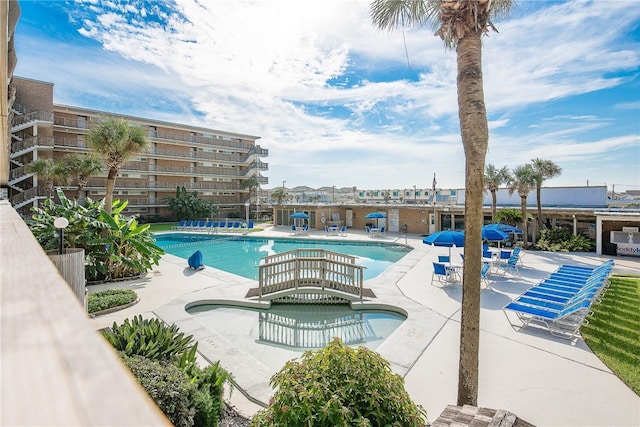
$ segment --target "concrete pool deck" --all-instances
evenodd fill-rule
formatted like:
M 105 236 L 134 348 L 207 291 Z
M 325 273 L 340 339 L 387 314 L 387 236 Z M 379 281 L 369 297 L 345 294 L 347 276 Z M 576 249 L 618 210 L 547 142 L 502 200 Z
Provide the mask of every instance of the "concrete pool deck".
M 481 294 L 480 353 L 478 406 L 508 410 L 524 420 L 540 426 L 640 426 L 640 398 L 615 376 L 588 348 L 581 338 L 571 341 L 554 337 L 548 331 L 532 327 L 516 330 L 510 326 L 502 310 L 504 305 L 562 264 L 596 265 L 608 258 L 584 253 L 553 253 L 525 251 L 521 278 L 508 275 L 493 282 L 493 290 L 483 289 Z M 364 283 L 376 293 L 376 303 L 400 307 L 408 313 L 408 319 L 375 350 L 390 362 L 394 371 L 404 377 L 406 388 L 415 402 L 424 406 L 432 422 L 446 407 L 456 402 L 461 288 L 459 283 L 446 286 L 431 285 L 432 263 L 437 257 L 448 253 L 448 249 L 424 245 L 419 235 L 391 235 L 374 240 L 405 243 L 416 248 L 379 276 Z M 169 323 L 175 323 L 183 332 L 194 335 L 198 342 L 198 349 L 204 358 L 213 361 L 220 360 L 222 365 L 233 374 L 237 385 L 254 400 L 267 402 L 272 392 L 268 380 L 277 371 L 261 361 L 259 354 L 244 351 L 222 336 L 201 326 L 184 309 L 186 304 L 198 300 L 242 301 L 248 289 L 257 285 L 255 281 L 210 268 L 197 272 L 189 271 L 185 260 L 166 254 L 158 266 L 144 278 L 126 283 L 91 286 L 91 291 L 112 287 L 127 287 L 137 291 L 140 301 L 130 308 L 92 319 L 96 330 L 139 314 L 147 317 L 156 316 Z M 640 261 L 629 257 L 615 257 L 614 272 L 640 274 Z M 252 415 L 260 406 L 250 402 L 236 390 L 230 400 L 245 415 Z M 290 237 L 289 229 L 280 228 L 251 233 L 256 236 Z M 338 240 L 369 240 L 362 231 L 349 231 L 348 237 L 329 237 Z M 310 232 L 309 238 L 330 239 L 322 232 Z M 452 255 L 457 257 L 460 250 L 454 249 Z

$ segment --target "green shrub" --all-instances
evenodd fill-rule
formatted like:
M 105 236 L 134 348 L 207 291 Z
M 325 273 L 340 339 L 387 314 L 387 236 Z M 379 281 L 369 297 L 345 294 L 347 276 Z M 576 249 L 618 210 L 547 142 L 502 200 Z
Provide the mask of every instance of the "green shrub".
M 422 407 L 414 403 L 404 388 L 404 380 L 398 375 L 392 373 L 389 363 L 378 354 L 364 347 L 353 349 L 343 345 L 341 341 L 336 338 L 322 350 L 305 352 L 300 361 L 289 361 L 271 380 L 271 385 L 277 389 L 267 409 L 258 412 L 252 419 L 251 426 L 305 426 L 309 425 L 346 426 L 350 425 L 371 426 L 425 426 L 426 411 Z
M 196 386 L 190 382 L 188 378 L 175 364 L 153 360 L 138 356 L 128 357 L 123 355 L 124 362 L 134 374 L 138 381 L 174 425 L 178 427 L 193 427 L 195 410 L 192 404 L 196 391 Z
M 213 427 L 217 426 L 225 411 L 225 405 L 223 397 L 224 391 L 224 384 L 231 380 L 231 375 L 216 362 L 213 364 L 201 369 L 195 368 L 195 383 L 197 390 L 193 404 L 195 409 L 194 422 L 194 427 Z
M 584 235 L 578 235 L 574 236 L 570 230 L 566 227 L 558 227 L 554 228 L 541 230 L 536 246 L 539 249 L 555 252 L 560 251 L 583 252 L 592 251 L 594 246 L 593 241 Z
M 135 291 L 128 289 L 110 289 L 101 291 L 88 294 L 88 312 L 93 313 L 104 310 L 129 304 L 135 301 L 137 297 L 137 295 Z
M 130 320 L 126 319 L 119 327 L 115 322 L 110 330 L 104 330 L 103 335 L 117 350 L 122 352 L 127 356 L 139 355 L 151 359 L 161 361 L 170 361 L 178 364 L 179 368 L 186 370 L 191 368 L 195 364 L 197 343 L 192 344 L 194 338 L 181 333 L 176 325 L 167 325 L 158 319 L 144 319 L 139 315 Z

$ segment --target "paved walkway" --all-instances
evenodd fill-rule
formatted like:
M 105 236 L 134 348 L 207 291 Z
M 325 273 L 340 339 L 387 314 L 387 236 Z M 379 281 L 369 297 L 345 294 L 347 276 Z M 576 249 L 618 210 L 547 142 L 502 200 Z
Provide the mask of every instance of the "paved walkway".
M 640 398 L 621 382 L 588 348 L 582 339 L 570 341 L 554 337 L 544 330 L 531 327 L 518 331 L 510 326 L 501 309 L 506 303 L 564 263 L 595 265 L 607 258 L 583 253 L 553 253 L 525 251 L 521 278 L 508 275 L 493 282 L 493 290 L 483 290 L 481 296 L 480 374 L 478 406 L 507 410 L 538 426 L 640 426 Z M 425 407 L 432 422 L 450 404 L 456 404 L 461 284 L 443 286 L 431 284 L 432 262 L 449 250 L 423 244 L 420 236 L 391 235 L 377 240 L 406 242 L 415 249 L 377 278 L 365 282 L 377 295 L 376 303 L 400 307 L 408 313 L 408 318 L 376 351 L 390 361 L 395 372 L 405 377 L 406 387 L 414 401 Z M 187 303 L 200 300 L 230 302 L 242 300 L 248 289 L 256 285 L 255 281 L 210 268 L 196 273 L 189 270 L 185 260 L 166 254 L 158 266 L 144 279 L 122 284 L 93 286 L 91 291 L 111 287 L 130 287 L 138 292 L 141 301 L 134 307 L 93 319 L 97 329 L 139 314 L 159 317 L 167 322 L 177 324 L 183 332 L 194 335 L 199 343 L 199 350 L 205 359 L 218 360 L 233 374 L 238 385 L 253 400 L 267 403 L 271 393 L 268 380 L 277 370 L 264 363 L 268 356 L 268 347 L 261 353 L 250 353 L 241 349 L 222 335 L 203 327 L 183 310 Z M 616 257 L 615 272 L 640 274 L 640 260 Z M 243 413 L 250 415 L 260 408 L 235 390 L 230 400 Z M 251 234 L 257 236 L 289 236 L 289 230 L 269 230 Z M 347 239 L 369 240 L 362 232 L 350 232 Z M 325 239 L 324 233 L 312 232 L 308 237 Z

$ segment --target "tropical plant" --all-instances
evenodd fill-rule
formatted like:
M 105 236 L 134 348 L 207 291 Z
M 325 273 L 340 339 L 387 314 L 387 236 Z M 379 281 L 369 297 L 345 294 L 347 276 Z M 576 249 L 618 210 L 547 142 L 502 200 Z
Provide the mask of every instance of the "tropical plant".
M 164 200 L 168 205 L 168 209 L 173 212 L 175 216 L 179 219 L 194 220 L 210 216 L 213 217 L 217 215 L 218 209 L 215 205 L 215 201 L 210 201 L 198 198 L 197 192 L 188 193 L 185 187 L 176 187 L 176 193 L 174 197 L 169 197 Z
M 111 328 L 101 331 L 103 335 L 114 348 L 126 356 L 131 356 L 135 355 L 154 360 L 172 362 L 177 364 L 182 361 L 182 365 L 186 367 L 194 366 L 196 362 L 197 343 L 195 343 L 191 335 L 187 336 L 175 325 L 167 325 L 157 318 L 144 319 L 139 315 L 130 320 L 126 318 L 120 326 L 114 322 Z
M 289 196 L 289 193 L 283 188 L 277 188 L 272 192 L 270 196 L 272 200 L 277 201 L 275 202 L 279 205 L 283 205 L 283 201 L 288 200 Z
M 259 187 L 259 183 L 255 176 L 241 182 L 241 188 L 246 189 L 248 189 L 249 193 L 249 197 L 248 199 L 251 204 L 251 199 L 253 191 Z M 256 204 L 257 202 L 257 196 L 256 198 Z
M 218 361 L 201 369 L 197 368 L 195 375 L 195 384 L 197 388 L 193 403 L 195 408 L 194 423 L 194 427 L 213 427 L 217 426 L 224 413 L 226 406 L 224 402 L 224 385 L 230 382 L 232 378 L 231 374 L 220 366 Z
M 486 109 L 484 99 L 481 53 L 482 49 L 481 37 L 495 27 L 490 19 L 508 14 L 513 0 L 453 0 L 449 1 L 433 0 L 374 0 L 370 7 L 372 21 L 378 28 L 391 30 L 400 27 L 421 27 L 430 24 L 436 29 L 435 35 L 440 36 L 447 47 L 455 48 L 457 63 L 458 112 L 466 162 L 465 167 L 465 232 L 467 237 L 465 247 L 465 265 L 463 281 L 458 384 L 458 405 L 477 405 L 479 348 L 480 288 L 482 260 L 482 247 L 474 242 L 480 242 L 483 222 L 482 206 L 484 185 L 484 168 L 489 136 Z
M 501 169 L 497 169 L 492 163 L 485 166 L 484 185 L 485 190 L 489 191 L 492 197 L 492 222 L 496 222 L 497 191 L 501 185 L 510 183 L 510 173 L 505 165 Z
M 48 200 L 53 197 L 55 181 L 60 180 L 63 182 L 67 181 L 68 173 L 63 163 L 55 161 L 49 158 L 40 158 L 26 165 L 26 171 L 34 174 L 40 179 L 44 180 L 44 186 Z
M 194 425 L 194 418 L 196 411 L 192 404 L 197 390 L 196 385 L 191 382 L 187 375 L 175 365 L 169 362 L 156 360 L 138 356 L 123 356 L 123 360 L 139 382 L 175 427 L 190 427 Z
M 68 173 L 75 178 L 77 187 L 75 199 L 80 199 L 81 193 L 85 186 L 87 185 L 89 177 L 102 170 L 103 163 L 93 154 L 81 154 L 76 153 L 65 156 L 62 160 Z
M 137 299 L 137 295 L 135 291 L 130 289 L 109 289 L 101 291 L 89 293 L 87 303 L 88 309 L 88 313 L 92 313 L 126 305 L 132 303 Z
M 593 250 L 594 246 L 594 242 L 586 236 L 579 234 L 574 236 L 568 228 L 563 226 L 549 229 L 542 229 L 540 232 L 539 238 L 536 243 L 536 247 L 542 250 L 557 252 L 555 251 L 585 252 Z
M 519 195 L 521 203 L 521 215 L 522 221 L 521 226 L 523 231 L 523 235 L 525 246 L 528 239 L 528 232 L 527 227 L 528 223 L 527 218 L 527 198 L 532 189 L 534 189 L 536 185 L 536 175 L 531 164 L 525 164 L 527 165 L 515 167 L 512 172 L 512 177 L 509 186 L 509 194 L 512 195 L 515 191 Z
M 325 348 L 317 351 L 306 351 L 300 359 L 290 361 L 277 373 L 271 378 L 271 384 L 276 390 L 269 407 L 257 413 L 251 421 L 251 426 L 346 426 L 350 425 L 373 426 L 424 426 L 426 413 L 422 407 L 414 403 L 405 389 L 402 377 L 392 372 L 389 363 L 378 354 L 364 347 L 353 349 L 342 344 L 341 340 L 335 338 Z
M 27 223 L 35 237 L 45 250 L 58 247 L 58 231 L 53 225 L 54 219 L 62 216 L 70 222 L 64 233 L 65 247 L 85 249 L 85 276 L 88 281 L 110 280 L 143 274 L 157 264 L 164 251 L 156 245 L 148 224 L 139 226 L 135 216 L 129 217 L 120 214 L 127 204 L 116 199 L 113 203 L 113 216 L 104 210 L 104 200 L 99 202 L 87 198 L 84 205 L 80 205 L 77 200 L 66 198 L 62 190 L 57 189 L 60 205 L 50 199 L 45 201 L 42 208 L 32 208 L 33 216 Z
M 522 212 L 516 209 L 502 209 L 496 213 L 494 219 L 495 222 L 503 223 L 515 226 L 519 225 L 522 221 Z
M 127 160 L 136 154 L 145 150 L 149 142 L 146 130 L 139 126 L 132 126 L 125 118 L 111 117 L 106 117 L 91 126 L 86 138 L 90 146 L 97 152 L 103 156 L 108 172 L 105 196 L 105 211 L 111 214 L 112 208 L 113 193 L 117 174 Z
M 119 214 L 127 207 L 128 201 L 120 201 L 116 199 L 113 203 L 112 214 L 103 210 L 98 218 L 107 225 L 106 229 L 101 230 L 99 239 L 94 242 L 105 248 L 103 252 L 92 252 L 93 257 L 91 260 L 96 272 L 104 276 L 104 281 L 137 276 L 146 272 L 157 264 L 164 251 L 155 244 L 153 234 L 149 232 L 149 224 L 139 225 L 136 216 L 128 216 Z
M 536 158 L 532 160 L 532 166 L 535 173 L 536 189 L 536 194 L 538 217 L 537 219 L 538 223 L 538 229 L 543 230 L 542 206 L 541 201 L 541 191 L 542 183 L 546 180 L 557 176 L 561 174 L 561 168 L 552 161 Z

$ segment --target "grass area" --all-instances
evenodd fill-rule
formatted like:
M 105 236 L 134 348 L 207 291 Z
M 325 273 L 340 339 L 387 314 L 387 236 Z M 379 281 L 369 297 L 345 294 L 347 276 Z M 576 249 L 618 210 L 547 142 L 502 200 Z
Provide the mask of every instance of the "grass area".
M 609 287 L 604 294 L 600 303 L 596 303 L 592 305 L 593 314 L 587 317 L 589 323 L 581 328 L 581 334 L 589 347 L 615 374 L 637 394 L 640 395 L 640 335 L 640 283 L 640 277 L 634 276 L 611 276 Z
M 151 222 L 149 231 L 154 232 L 170 231 L 173 227 L 178 225 L 180 223 L 176 222 L 166 222 L 164 223 L 152 223 Z
M 150 232 L 154 233 L 156 232 L 171 231 L 173 227 L 178 225 L 178 222 L 166 222 L 164 223 L 150 223 Z M 256 223 L 255 227 L 251 229 L 242 229 L 242 233 L 251 233 L 256 232 L 264 230 L 259 227 L 260 223 Z M 236 233 L 239 229 L 233 229 Z

